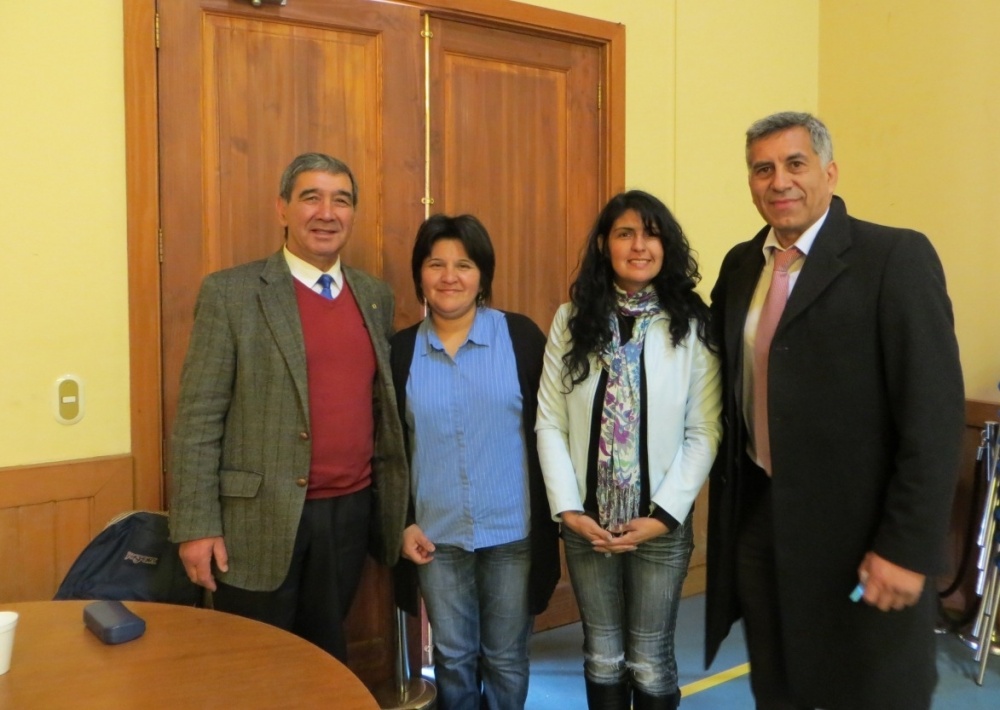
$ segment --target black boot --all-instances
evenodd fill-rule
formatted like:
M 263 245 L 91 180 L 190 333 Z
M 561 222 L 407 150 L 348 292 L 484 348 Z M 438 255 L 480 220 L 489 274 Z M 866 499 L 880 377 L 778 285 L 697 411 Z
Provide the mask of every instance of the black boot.
M 633 710 L 677 710 L 680 704 L 681 693 L 679 689 L 668 695 L 659 696 L 649 695 L 637 687 L 633 689 Z
M 599 684 L 586 678 L 586 691 L 589 710 L 630 710 L 630 685 L 625 681 L 613 684 Z

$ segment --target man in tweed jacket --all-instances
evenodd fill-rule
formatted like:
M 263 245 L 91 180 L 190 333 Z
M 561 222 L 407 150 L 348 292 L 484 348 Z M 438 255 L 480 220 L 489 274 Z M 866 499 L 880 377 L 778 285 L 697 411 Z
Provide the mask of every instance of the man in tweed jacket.
M 408 499 L 408 481 L 401 429 L 391 379 L 387 339 L 392 330 L 394 300 L 385 282 L 340 264 L 339 253 L 351 235 L 358 189 L 348 166 L 324 154 L 310 153 L 297 157 L 284 172 L 276 210 L 285 229 L 285 247 L 268 258 L 208 275 L 199 292 L 191 341 L 183 371 L 178 413 L 172 440 L 171 534 L 191 580 L 213 591 L 214 608 L 274 624 L 306 638 L 343 660 L 347 654 L 342 625 L 356 590 L 368 548 L 381 563 L 393 565 L 398 558 Z

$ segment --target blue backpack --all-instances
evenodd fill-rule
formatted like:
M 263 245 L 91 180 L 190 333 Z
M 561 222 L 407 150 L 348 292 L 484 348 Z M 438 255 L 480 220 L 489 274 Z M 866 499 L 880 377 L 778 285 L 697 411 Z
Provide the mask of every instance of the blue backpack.
M 203 589 L 189 580 L 178 555 L 178 545 L 169 540 L 168 518 L 165 512 L 132 511 L 117 516 L 91 541 L 74 562 L 56 593 L 54 599 L 150 601 L 203 607 Z

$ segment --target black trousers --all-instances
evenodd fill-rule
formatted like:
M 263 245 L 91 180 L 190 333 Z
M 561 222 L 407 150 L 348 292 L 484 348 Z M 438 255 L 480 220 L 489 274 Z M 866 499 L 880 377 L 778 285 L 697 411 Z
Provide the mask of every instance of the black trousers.
M 775 546 L 772 509 L 771 480 L 765 472 L 747 459 L 743 465 L 747 473 L 747 504 L 737 539 L 737 588 L 750 664 L 750 682 L 758 710 L 807 710 L 809 706 L 796 703 L 792 697 L 786 670 L 781 615 L 778 600 L 774 546 Z
M 264 622 L 289 631 L 319 646 L 345 663 L 347 652 L 343 625 L 358 587 L 367 552 L 371 502 L 371 487 L 342 497 L 306 501 L 298 528 L 290 569 L 283 583 L 273 592 L 255 592 L 220 583 L 213 597 L 213 608 Z

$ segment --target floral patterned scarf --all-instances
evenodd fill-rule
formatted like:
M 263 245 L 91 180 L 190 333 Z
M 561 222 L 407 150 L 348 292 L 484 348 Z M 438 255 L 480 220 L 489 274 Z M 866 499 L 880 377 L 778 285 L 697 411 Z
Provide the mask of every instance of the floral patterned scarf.
M 602 366 L 608 373 L 604 402 L 601 415 L 597 467 L 597 497 L 600 526 L 615 532 L 639 515 L 640 489 L 641 482 L 639 454 L 641 371 L 641 356 L 645 336 L 654 315 L 662 311 L 656 293 L 651 284 L 630 296 L 616 286 L 617 312 L 611 315 L 612 338 L 599 357 Z M 618 314 L 635 318 L 631 337 L 625 344 L 621 343 Z

